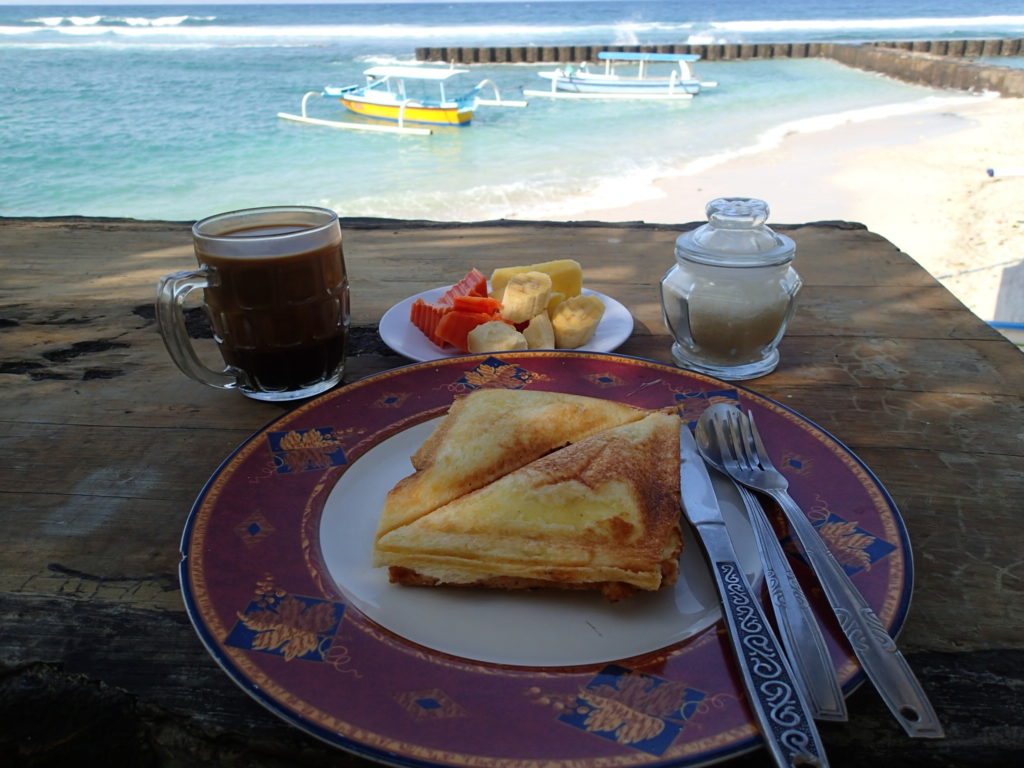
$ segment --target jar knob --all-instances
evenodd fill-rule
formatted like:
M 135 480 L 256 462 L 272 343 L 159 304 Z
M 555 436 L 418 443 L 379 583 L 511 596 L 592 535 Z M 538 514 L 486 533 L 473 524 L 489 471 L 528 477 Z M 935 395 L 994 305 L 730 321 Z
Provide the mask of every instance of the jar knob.
M 715 227 L 725 229 L 750 229 L 762 226 L 769 218 L 769 206 L 764 200 L 742 197 L 722 197 L 710 201 L 706 206 L 706 214 L 709 221 Z
M 685 232 L 678 237 L 676 243 L 676 258 L 721 266 L 752 267 L 777 265 L 791 261 L 795 248 L 792 239 L 776 233 L 766 225 L 769 214 L 768 204 L 762 199 L 744 197 L 720 197 L 706 204 L 707 222 L 691 232 Z

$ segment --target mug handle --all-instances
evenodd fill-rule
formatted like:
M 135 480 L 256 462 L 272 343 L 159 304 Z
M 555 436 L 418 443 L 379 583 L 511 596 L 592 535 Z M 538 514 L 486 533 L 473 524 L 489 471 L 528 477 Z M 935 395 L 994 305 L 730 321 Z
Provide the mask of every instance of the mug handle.
M 191 343 L 186 328 L 183 306 L 184 299 L 194 290 L 209 287 L 212 270 L 206 266 L 194 271 L 183 271 L 164 276 L 159 282 L 156 303 L 156 318 L 158 327 L 168 352 L 173 361 L 184 374 L 201 383 L 220 389 L 234 389 L 239 385 L 236 377 L 228 367 L 221 371 L 215 371 L 200 361 Z

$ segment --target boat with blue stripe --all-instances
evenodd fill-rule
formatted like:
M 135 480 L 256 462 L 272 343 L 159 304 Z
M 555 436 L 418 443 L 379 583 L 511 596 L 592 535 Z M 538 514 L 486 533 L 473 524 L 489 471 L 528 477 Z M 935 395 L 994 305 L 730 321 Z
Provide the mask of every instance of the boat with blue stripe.
M 718 86 L 715 82 L 702 81 L 694 75 L 691 65 L 700 59 L 700 55 L 644 52 L 599 51 L 596 58 L 605 65 L 595 72 L 588 61 L 577 66 L 569 65 L 558 69 L 537 73 L 541 77 L 551 82 L 548 90 L 524 89 L 524 95 L 568 98 L 689 99 L 704 89 Z M 636 65 L 626 75 L 615 68 L 623 64 Z

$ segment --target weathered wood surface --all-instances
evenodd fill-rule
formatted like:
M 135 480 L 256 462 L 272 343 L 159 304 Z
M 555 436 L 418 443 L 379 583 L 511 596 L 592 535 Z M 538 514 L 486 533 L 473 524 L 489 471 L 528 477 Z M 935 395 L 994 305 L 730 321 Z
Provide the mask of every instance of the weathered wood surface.
M 279 721 L 238 689 L 204 650 L 184 613 L 176 574 L 179 540 L 190 506 L 223 457 L 284 408 L 196 385 L 172 367 L 154 326 L 152 303 L 159 275 L 193 266 L 188 224 L 87 219 L 0 220 L 0 520 L 5 534 L 0 573 L 0 764 L 35 766 L 60 764 L 282 766 L 368 765 Z M 783 228 L 798 244 L 797 268 L 806 282 L 778 370 L 748 386 L 805 414 L 852 448 L 880 477 L 904 515 L 915 553 L 916 593 L 900 642 L 948 729 L 944 741 L 912 741 L 904 736 L 868 685 L 851 695 L 851 723 L 822 728 L 832 765 L 1013 765 L 1024 750 L 1024 592 L 1020 509 L 1024 486 L 1024 357 L 894 246 L 856 224 L 829 222 Z M 491 267 L 565 256 L 582 261 L 588 286 L 620 299 L 635 315 L 635 332 L 619 352 L 669 362 L 669 349 L 658 305 L 657 281 L 672 262 L 672 242 L 684 226 L 532 223 L 443 224 L 347 219 L 345 240 L 356 332 L 347 381 L 405 363 L 380 342 L 374 325 L 387 306 L 415 292 L 454 280 L 470 266 Z M 767 758 L 760 751 L 733 761 L 736 766 L 765 765 Z

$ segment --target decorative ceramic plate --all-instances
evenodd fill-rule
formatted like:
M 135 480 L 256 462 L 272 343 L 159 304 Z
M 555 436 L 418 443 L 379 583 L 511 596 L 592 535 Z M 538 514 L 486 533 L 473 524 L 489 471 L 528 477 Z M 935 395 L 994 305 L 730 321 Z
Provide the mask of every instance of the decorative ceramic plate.
M 428 290 L 410 297 L 394 305 L 384 314 L 379 324 L 379 332 L 384 342 L 394 351 L 412 360 L 424 361 L 462 354 L 451 347 L 443 349 L 435 345 L 409 321 L 411 305 L 420 298 L 427 302 L 437 301 L 451 286 Z M 577 351 L 612 352 L 628 339 L 633 329 L 633 319 L 628 309 L 614 298 L 584 288 L 582 293 L 597 296 L 605 305 L 605 312 L 591 340 Z
M 717 599 L 697 538 L 685 525 L 682 575 L 676 587 L 608 604 L 599 594 L 412 588 L 388 585 L 386 571 L 370 566 L 372 539 L 385 492 L 412 469 L 408 459 L 457 395 L 482 387 L 526 388 L 596 396 L 646 408 L 673 406 L 691 423 L 711 403 L 725 400 L 751 410 L 792 491 L 890 633 L 900 630 L 909 603 L 912 581 L 909 543 L 898 512 L 877 479 L 850 451 L 802 416 L 754 392 L 660 363 L 609 354 L 536 351 L 456 357 L 406 366 L 339 388 L 289 412 L 242 444 L 213 475 L 191 512 L 183 537 L 181 579 L 188 612 L 204 644 L 233 680 L 278 716 L 330 743 L 373 760 L 400 766 L 479 766 L 487 768 L 619 768 L 710 764 L 761 744 L 722 625 Z M 810 590 L 843 688 L 849 692 L 862 676 L 817 588 Z M 749 577 L 759 573 L 750 531 L 729 484 L 717 479 L 720 499 Z M 810 588 L 812 576 L 792 549 L 794 567 Z

